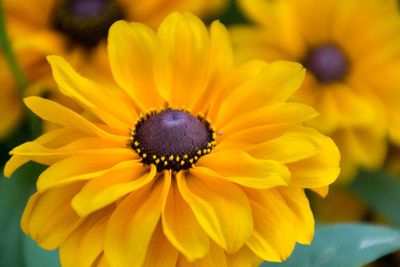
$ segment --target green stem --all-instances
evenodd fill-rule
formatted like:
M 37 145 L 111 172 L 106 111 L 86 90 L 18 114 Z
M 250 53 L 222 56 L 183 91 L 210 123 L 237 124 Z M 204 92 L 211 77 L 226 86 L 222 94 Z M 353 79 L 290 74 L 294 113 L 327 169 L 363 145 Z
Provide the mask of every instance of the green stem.
M 7 33 L 5 24 L 5 20 L 2 0 L 0 0 L 0 47 L 3 51 L 6 60 L 9 66 L 17 86 L 22 94 L 27 84 L 26 79 L 22 70 L 14 53 L 9 39 Z

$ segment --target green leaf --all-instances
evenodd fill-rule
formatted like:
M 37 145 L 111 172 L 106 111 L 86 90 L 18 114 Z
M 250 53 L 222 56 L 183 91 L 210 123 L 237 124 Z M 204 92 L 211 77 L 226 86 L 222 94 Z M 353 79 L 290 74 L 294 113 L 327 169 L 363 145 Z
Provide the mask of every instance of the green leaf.
M 1 225 L 0 236 L 1 234 L 0 243 L 0 266 L 5 266 L 22 267 L 24 266 L 21 248 L 22 242 L 22 238 L 21 233 L 19 227 L 19 214 L 15 213 L 7 217 L 7 223 L 4 222 L 5 218 L 1 216 Z M 5 198 L 1 195 L 1 200 Z
M 22 237 L 19 225 L 20 217 L 22 213 L 26 200 L 33 190 L 32 185 L 34 181 L 33 179 L 25 179 L 25 174 L 29 168 L 25 168 L 22 170 L 17 172 L 13 177 L 13 179 L 6 179 L 0 174 L 0 256 L 0 266 L 23 266 L 23 261 L 21 247 L 22 241 Z
M 47 251 L 39 247 L 32 239 L 25 235 L 24 234 L 23 243 L 23 252 L 25 264 L 26 267 L 44 267 L 42 266 L 51 267 L 59 267 L 60 265 L 58 254 L 58 250 Z
M 400 231 L 395 230 L 387 227 L 361 224 L 338 224 L 331 226 L 325 226 L 317 229 L 311 246 L 306 246 L 298 245 L 290 258 L 285 263 L 264 263 L 261 267 L 355 267 L 362 266 L 390 253 L 400 250 Z
M 389 175 L 389 174 L 382 171 L 370 172 L 361 171 L 357 177 L 350 186 L 350 189 L 355 193 L 376 212 L 385 217 L 389 222 L 398 227 L 400 227 L 400 179 Z

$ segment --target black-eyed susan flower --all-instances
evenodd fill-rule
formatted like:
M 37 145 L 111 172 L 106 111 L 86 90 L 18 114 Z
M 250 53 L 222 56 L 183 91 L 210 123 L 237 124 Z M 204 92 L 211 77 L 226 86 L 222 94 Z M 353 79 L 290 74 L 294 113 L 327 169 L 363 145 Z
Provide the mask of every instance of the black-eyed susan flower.
M 400 95 L 400 34 L 400 20 L 396 1 L 367 0 L 335 1 L 301 0 L 278 0 L 274 1 L 260 0 L 252 1 L 238 0 L 242 9 L 255 24 L 254 26 L 239 26 L 232 29 L 233 40 L 236 45 L 239 58 L 261 58 L 269 60 L 283 59 L 301 62 L 307 69 L 305 82 L 294 98 L 315 108 L 320 114 L 311 124 L 332 137 L 340 149 L 342 156 L 342 176 L 349 178 L 353 176 L 358 167 L 375 168 L 381 166 L 387 149 L 387 135 L 395 142 L 399 143 Z
M 166 15 L 175 10 L 191 12 L 200 16 L 210 16 L 220 11 L 226 6 L 227 0 L 212 0 L 208 1 L 196 0 L 166 0 L 147 1 L 125 0 L 3 0 L 8 32 L 12 45 L 28 81 L 28 87 L 25 95 L 46 95 L 59 102 L 66 102 L 65 98 L 58 94 L 52 79 L 50 70 L 44 56 L 51 54 L 61 55 L 69 61 L 81 72 L 105 83 L 112 80 L 106 57 L 106 41 L 108 30 L 112 23 L 120 19 L 142 22 L 155 28 Z M 2 85 L 0 90 L 2 96 L 16 90 L 11 76 L 5 77 L 1 72 L 0 81 Z M 12 130 L 17 122 L 20 115 L 12 117 L 7 115 L 7 120 L 0 120 L 0 132 L 4 132 L 4 136 Z M 11 106 L 16 108 L 8 108 L 6 114 L 14 110 L 22 110 L 21 99 L 17 99 L 2 98 L 2 101 L 9 101 L 1 107 Z
M 49 57 L 55 79 L 61 92 L 81 105 L 85 112 L 84 116 L 50 100 L 34 97 L 25 98 L 25 103 L 37 116 L 62 126 L 14 149 L 5 169 L 6 176 L 10 176 L 16 168 L 30 160 L 49 166 L 38 178 L 36 193 L 30 198 L 22 218 L 22 229 L 45 249 L 59 248 L 62 266 L 257 266 L 261 260 L 282 261 L 290 255 L 296 242 L 309 244 L 313 236 L 314 221 L 304 189 L 309 188 L 322 194 L 338 175 L 339 154 L 333 140 L 302 124 L 316 115 L 313 109 L 305 105 L 287 101 L 303 80 L 305 71 L 298 63 L 252 61 L 240 66 L 234 66 L 228 31 L 218 22 L 213 22 L 209 31 L 199 19 L 189 14 L 172 13 L 161 25 L 156 33 L 143 24 L 118 21 L 111 27 L 108 42 L 108 54 L 113 76 L 121 89 L 113 90 L 81 76 L 62 58 L 54 56 Z

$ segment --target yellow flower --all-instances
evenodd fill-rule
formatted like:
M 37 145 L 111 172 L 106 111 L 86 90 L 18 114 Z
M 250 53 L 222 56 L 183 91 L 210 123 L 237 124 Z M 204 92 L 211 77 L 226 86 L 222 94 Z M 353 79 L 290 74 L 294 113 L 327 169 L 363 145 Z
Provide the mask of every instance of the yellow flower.
M 174 0 L 166 1 L 162 0 L 152 1 L 114 0 L 4 0 L 4 8 L 7 21 L 7 28 L 16 53 L 29 82 L 29 86 L 25 95 L 47 95 L 52 99 L 67 104 L 65 99 L 52 88 L 56 87 L 52 80 L 51 72 L 45 59 L 46 55 L 53 54 L 60 55 L 64 57 L 83 73 L 105 83 L 112 80 L 105 55 L 106 46 L 105 42 L 109 28 L 113 22 L 123 18 L 128 20 L 142 22 L 155 28 L 165 16 L 174 10 L 184 10 L 203 16 L 209 16 L 218 12 L 227 5 L 227 0 L 213 0 L 209 1 L 197 0 Z M 13 114 L 0 121 L 0 136 L 7 136 L 13 129 L 21 116 L 20 111 L 22 107 L 19 97 L 9 96 L 17 91 L 12 84 L 12 77 L 0 75 L 0 96 L 7 95 L 0 101 L 8 101 L 0 107 L 6 111 L 0 114 Z M 0 57 L 0 65 L 5 63 Z
M 117 22 L 111 27 L 108 42 L 108 56 L 114 79 L 121 89 L 113 90 L 80 76 L 62 58 L 54 56 L 49 57 L 55 79 L 61 92 L 78 102 L 85 110 L 85 117 L 53 101 L 35 97 L 26 98 L 25 103 L 37 115 L 62 127 L 43 135 L 34 141 L 25 143 L 11 151 L 12 157 L 5 166 L 5 175 L 10 176 L 15 169 L 30 160 L 49 166 L 38 178 L 37 191 L 29 200 L 22 219 L 22 229 L 47 250 L 60 247 L 60 257 L 63 266 L 198 266 L 257 266 L 261 260 L 282 261 L 290 255 L 296 242 L 309 244 L 313 236 L 314 221 L 304 189 L 309 188 L 322 194 L 337 177 L 339 170 L 339 152 L 331 139 L 301 124 L 316 115 L 314 110 L 305 105 L 287 101 L 303 80 L 305 70 L 298 63 L 252 61 L 240 66 L 234 66 L 230 42 L 226 29 L 218 22 L 213 22 L 209 31 L 199 19 L 189 14 L 172 13 L 161 25 L 156 33 L 146 26 L 138 23 Z
M 240 7 L 257 26 L 239 26 L 232 29 L 233 42 L 237 48 L 238 56 L 244 59 L 256 57 L 268 60 L 284 59 L 301 62 L 308 69 L 305 81 L 293 99 L 303 102 L 315 108 L 321 114 L 310 123 L 322 132 L 331 136 L 337 144 L 342 153 L 342 176 L 349 178 L 353 176 L 358 167 L 376 168 L 382 165 L 387 145 L 386 140 L 388 134 L 394 142 L 399 143 L 400 98 L 400 20 L 396 1 L 367 0 L 369 1 L 355 0 L 322 1 L 316 0 L 279 0 L 273 1 L 259 0 L 251 1 L 239 0 Z

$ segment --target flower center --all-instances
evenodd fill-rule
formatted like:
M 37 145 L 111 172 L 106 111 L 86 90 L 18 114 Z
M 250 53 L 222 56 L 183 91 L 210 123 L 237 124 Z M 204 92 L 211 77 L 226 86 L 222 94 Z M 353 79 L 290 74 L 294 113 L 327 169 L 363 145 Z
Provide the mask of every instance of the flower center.
M 123 13 L 119 6 L 112 0 L 60 0 L 56 8 L 53 23 L 55 29 L 67 35 L 72 42 L 83 46 L 89 48 L 97 45 L 102 39 L 106 39 L 107 37 L 109 27 L 116 21 L 123 18 Z
M 131 134 L 131 142 L 130 146 L 141 156 L 143 164 L 156 164 L 158 172 L 166 169 L 178 171 L 190 168 L 201 156 L 210 153 L 216 143 L 215 139 L 216 135 L 210 123 L 200 115 L 195 117 L 186 111 L 168 108 L 159 112 L 155 111 L 149 113 L 141 117 L 136 124 L 134 129 Z
M 326 44 L 310 50 L 304 61 L 304 66 L 310 71 L 311 71 L 318 80 L 323 83 L 327 83 L 337 81 L 344 79 L 348 71 L 348 61 L 345 55 L 341 49 L 336 46 L 331 44 Z

